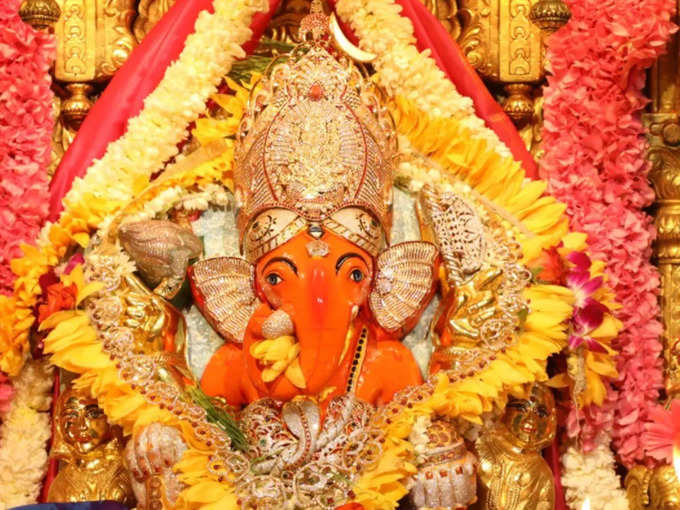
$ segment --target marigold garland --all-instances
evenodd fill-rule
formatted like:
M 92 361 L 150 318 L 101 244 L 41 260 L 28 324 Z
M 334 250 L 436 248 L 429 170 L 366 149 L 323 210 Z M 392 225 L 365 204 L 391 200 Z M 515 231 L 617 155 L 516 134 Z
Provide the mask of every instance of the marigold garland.
M 586 452 L 595 446 L 594 440 L 601 431 L 613 429 L 614 442 L 618 454 L 627 467 L 648 457 L 642 437 L 651 407 L 656 404 L 662 384 L 661 327 L 657 302 L 659 283 L 658 271 L 650 264 L 651 242 L 655 236 L 651 218 L 642 210 L 652 202 L 654 195 L 647 181 L 648 164 L 645 159 L 646 144 L 638 114 L 647 102 L 642 90 L 645 80 L 644 72 L 662 52 L 673 29 L 670 20 L 675 5 L 670 0 L 634 1 L 568 0 L 572 13 L 572 21 L 550 38 L 548 55 L 553 74 L 545 91 L 542 173 L 549 183 L 551 193 L 568 205 L 571 227 L 587 233 L 593 257 L 608 261 L 606 271 L 621 308 L 615 313 L 625 326 L 614 346 L 620 351 L 618 366 L 620 375 L 603 408 L 591 407 L 584 413 L 572 412 L 569 419 L 569 435 L 579 435 Z
M 531 265 L 545 250 L 561 245 L 562 256 L 586 250 L 585 236 L 577 233 L 568 233 L 565 206 L 550 196 L 542 196 L 547 184 L 541 181 L 526 182 L 521 166 L 510 158 L 504 158 L 486 149 L 486 141 L 480 140 L 471 143 L 467 130 L 452 119 L 428 117 L 402 97 L 388 105 L 397 125 L 398 131 L 406 137 L 413 147 L 441 168 L 431 168 L 416 176 L 416 180 L 440 183 L 444 186 L 453 179 L 464 182 L 494 205 L 497 211 L 518 226 L 517 238 L 522 247 L 523 262 Z M 572 316 L 574 296 L 570 289 L 557 285 L 536 284 L 526 290 L 525 295 L 529 298 L 531 310 L 517 344 L 517 353 L 511 349 L 498 359 L 499 382 L 492 376 L 493 385 L 501 385 L 490 395 L 499 396 L 497 403 L 503 403 L 505 395 L 512 387 L 536 380 L 545 380 L 545 361 L 549 355 L 561 351 L 566 345 L 566 327 L 564 322 Z M 604 381 L 616 373 L 612 358 L 614 351 L 609 347 L 622 325 L 607 313 L 607 318 L 593 334 L 607 348 L 606 352 L 587 351 L 585 366 L 585 377 L 588 382 L 583 399 L 585 404 L 594 403 L 600 406 L 604 397 Z M 603 287 L 597 297 L 610 310 L 617 308 L 610 291 Z M 466 391 L 472 390 L 476 395 L 487 382 L 482 376 L 478 381 L 472 380 L 470 388 L 463 382 Z M 491 410 L 491 401 L 482 400 L 472 405 L 474 409 Z M 469 401 L 469 397 L 451 394 L 449 405 Z M 590 268 L 593 276 L 602 275 L 604 263 L 597 263 Z M 565 375 L 563 384 L 569 384 Z
M 0 201 L 3 205 L 0 214 L 0 294 L 10 294 L 15 276 L 9 266 L 9 261 L 21 255 L 20 244 L 34 241 L 47 215 L 48 191 L 47 167 L 50 159 L 53 121 L 52 108 L 53 94 L 50 87 L 51 81 L 49 70 L 55 55 L 55 45 L 54 36 L 37 31 L 22 21 L 18 13 L 20 0 L 8 0 L 0 4 L 0 189 Z

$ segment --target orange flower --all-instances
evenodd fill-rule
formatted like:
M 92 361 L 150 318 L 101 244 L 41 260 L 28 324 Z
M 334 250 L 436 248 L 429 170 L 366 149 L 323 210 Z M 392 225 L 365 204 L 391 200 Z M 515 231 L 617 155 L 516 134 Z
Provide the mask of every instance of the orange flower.
M 54 313 L 62 310 L 73 309 L 75 306 L 78 289 L 75 283 L 65 286 L 63 283 L 59 282 L 49 286 L 47 289 L 47 295 L 44 303 L 39 305 L 38 310 L 38 322 L 41 323 L 47 318 Z
M 565 285 L 565 264 L 556 247 L 542 250 L 540 254 L 529 266 L 537 279 L 542 282 L 560 285 Z

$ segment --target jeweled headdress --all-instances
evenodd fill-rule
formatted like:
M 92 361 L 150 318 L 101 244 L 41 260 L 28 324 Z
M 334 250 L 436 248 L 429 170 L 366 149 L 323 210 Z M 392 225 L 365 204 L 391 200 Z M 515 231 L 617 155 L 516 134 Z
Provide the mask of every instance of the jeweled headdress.
M 234 179 L 242 250 L 248 260 L 253 261 L 306 229 L 314 236 L 320 236 L 327 229 L 350 240 L 374 255 L 378 254 L 388 238 L 391 224 L 392 162 L 396 149 L 396 139 L 391 119 L 379 102 L 379 93 L 345 55 L 336 56 L 329 42 L 327 19 L 315 1 L 311 14 L 300 25 L 300 39 L 307 40 L 292 51 L 287 62 L 275 66 L 255 89 L 239 130 L 235 159 Z

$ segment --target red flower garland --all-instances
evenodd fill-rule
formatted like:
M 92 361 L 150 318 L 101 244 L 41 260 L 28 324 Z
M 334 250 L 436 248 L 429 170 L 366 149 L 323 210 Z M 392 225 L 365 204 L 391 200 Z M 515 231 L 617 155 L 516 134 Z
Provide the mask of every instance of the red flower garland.
M 649 459 L 642 437 L 645 425 L 662 389 L 661 326 L 658 320 L 659 275 L 650 261 L 652 241 L 655 235 L 652 219 L 642 210 L 653 201 L 654 195 L 647 181 L 649 166 L 645 156 L 647 146 L 639 114 L 647 101 L 642 92 L 645 81 L 645 70 L 657 59 L 674 29 L 670 19 L 674 4 L 672 0 L 570 0 L 572 18 L 566 26 L 551 37 L 548 51 L 553 73 L 545 90 L 544 156 L 541 175 L 548 180 L 552 194 L 567 204 L 572 229 L 586 232 L 592 256 L 607 261 L 608 280 L 622 306 L 616 315 L 624 322 L 624 329 L 614 345 L 620 352 L 618 360 L 619 379 L 614 383 L 603 408 L 591 407 L 580 413 L 572 409 L 568 425 L 570 436 L 579 435 L 586 451 L 594 445 L 592 441 L 601 430 L 613 430 L 618 455 L 626 466 Z
M 18 14 L 20 0 L 3 0 L 0 4 L 0 293 L 8 294 L 11 290 L 14 277 L 9 267 L 10 260 L 21 255 L 20 244 L 34 241 L 47 215 L 47 206 L 49 201 L 47 168 L 51 153 L 51 136 L 53 127 L 52 110 L 53 93 L 50 88 L 51 80 L 49 70 L 55 55 L 54 37 L 37 31 L 22 21 Z

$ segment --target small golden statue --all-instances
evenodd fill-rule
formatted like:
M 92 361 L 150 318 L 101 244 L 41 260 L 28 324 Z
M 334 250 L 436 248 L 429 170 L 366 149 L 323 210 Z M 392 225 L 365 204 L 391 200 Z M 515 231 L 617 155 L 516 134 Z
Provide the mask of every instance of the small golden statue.
M 479 472 L 480 486 L 479 510 L 553 510 L 555 498 L 552 473 L 548 465 L 541 455 L 541 450 L 553 441 L 556 431 L 556 418 L 554 398 L 550 390 L 544 386 L 536 384 L 531 389 L 529 399 L 512 399 L 507 405 L 505 415 L 496 427 L 486 431 L 478 440 L 476 446 L 480 465 Z
M 111 500 L 133 507 L 135 502 L 128 473 L 123 463 L 122 451 L 123 447 L 120 428 L 109 425 L 105 414 L 94 399 L 84 392 L 70 388 L 62 394 L 57 403 L 55 414 L 57 424 L 51 456 L 63 461 L 58 474 L 51 485 L 48 494 L 48 502 L 70 502 Z
M 680 510 L 680 484 L 672 465 L 664 465 L 651 469 L 641 465 L 637 465 L 628 472 L 625 481 L 630 510 Z

